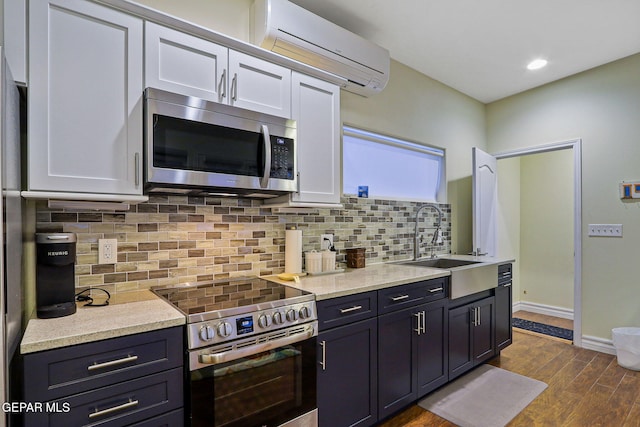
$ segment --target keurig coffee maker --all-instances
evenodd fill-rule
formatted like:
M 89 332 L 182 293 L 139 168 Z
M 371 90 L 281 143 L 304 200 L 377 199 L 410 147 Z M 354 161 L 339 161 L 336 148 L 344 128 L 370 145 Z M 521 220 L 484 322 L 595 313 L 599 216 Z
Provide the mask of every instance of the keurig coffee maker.
M 52 318 L 70 315 L 76 312 L 74 276 L 75 276 L 76 238 L 75 233 L 36 233 L 36 253 L 37 257 L 36 278 L 36 294 L 37 318 Z

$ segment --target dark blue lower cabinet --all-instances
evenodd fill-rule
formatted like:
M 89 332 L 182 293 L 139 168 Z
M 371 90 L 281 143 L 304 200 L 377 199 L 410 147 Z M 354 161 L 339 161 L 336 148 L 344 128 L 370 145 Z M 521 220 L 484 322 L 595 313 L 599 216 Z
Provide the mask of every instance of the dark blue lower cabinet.
M 447 382 L 447 340 L 446 329 L 447 317 L 446 300 L 409 308 L 379 316 L 378 323 L 379 400 L 378 404 L 380 420 L 396 412 L 432 390 Z
M 319 414 L 319 427 L 361 426 L 361 427 L 374 425 L 378 419 L 377 414 L 377 340 L 377 319 L 373 318 L 320 332 L 317 339 L 318 346 L 317 399 Z
M 473 367 L 491 358 L 496 354 L 495 341 L 495 298 L 491 296 L 449 310 L 449 380 L 456 378 Z

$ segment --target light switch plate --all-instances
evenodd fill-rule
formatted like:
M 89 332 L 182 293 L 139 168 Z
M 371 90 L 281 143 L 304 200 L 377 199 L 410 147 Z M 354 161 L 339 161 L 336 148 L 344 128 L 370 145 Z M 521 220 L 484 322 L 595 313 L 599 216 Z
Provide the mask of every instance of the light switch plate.
M 588 224 L 588 236 L 605 237 L 622 237 L 622 224 Z

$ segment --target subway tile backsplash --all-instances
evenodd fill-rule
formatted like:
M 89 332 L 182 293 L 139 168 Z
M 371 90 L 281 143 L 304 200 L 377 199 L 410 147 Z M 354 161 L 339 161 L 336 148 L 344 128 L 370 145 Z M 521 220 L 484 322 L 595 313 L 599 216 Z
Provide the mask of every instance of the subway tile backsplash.
M 37 232 L 73 232 L 77 234 L 76 288 L 99 287 L 115 293 L 181 283 L 258 275 L 278 274 L 284 271 L 285 229 L 295 227 L 303 231 L 303 250 L 320 250 L 320 234 L 333 234 L 339 268 L 346 265 L 346 248 L 365 247 L 367 264 L 406 259 L 413 257 L 415 216 L 419 203 L 361 198 L 346 196 L 342 198 L 343 209 L 315 208 L 296 209 L 267 207 L 251 199 L 152 195 L 148 202 L 136 205 L 126 212 L 103 212 L 49 209 L 44 201 L 37 204 Z M 438 217 L 434 209 L 424 209 L 420 216 L 419 229 L 424 235 L 421 251 L 422 256 L 431 252 L 429 244 Z M 98 241 L 101 237 L 118 239 L 117 264 L 98 264 Z M 450 205 L 440 204 L 443 214 L 443 243 L 436 248 L 436 254 L 450 253 Z

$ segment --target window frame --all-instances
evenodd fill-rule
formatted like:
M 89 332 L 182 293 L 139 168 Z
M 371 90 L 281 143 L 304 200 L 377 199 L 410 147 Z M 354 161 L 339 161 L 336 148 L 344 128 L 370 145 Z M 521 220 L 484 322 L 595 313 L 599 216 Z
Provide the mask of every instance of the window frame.
M 405 138 L 385 134 L 346 123 L 343 123 L 341 129 L 341 192 L 343 196 L 350 196 L 357 197 L 357 194 L 349 193 L 344 193 L 344 179 L 345 175 L 344 164 L 344 148 L 345 144 L 344 139 L 345 136 L 354 137 L 364 140 L 417 152 L 434 156 L 441 157 L 438 181 L 435 200 L 424 198 L 415 198 L 380 196 L 370 195 L 369 198 L 389 200 L 424 202 L 447 203 L 446 159 L 446 149 L 441 147 L 419 142 Z

